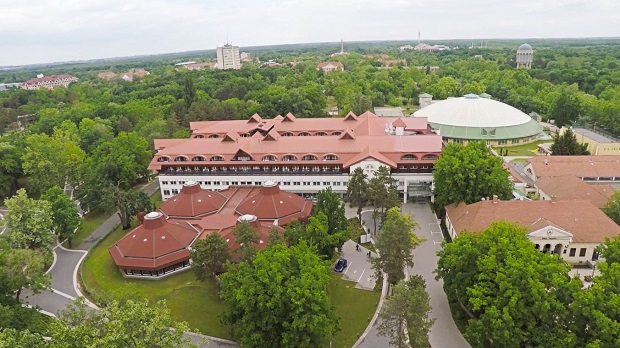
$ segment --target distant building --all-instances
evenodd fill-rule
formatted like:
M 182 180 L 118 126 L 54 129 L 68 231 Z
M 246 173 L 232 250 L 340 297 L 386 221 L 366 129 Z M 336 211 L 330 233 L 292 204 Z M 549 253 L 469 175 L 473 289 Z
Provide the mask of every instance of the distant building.
M 399 49 L 400 52 L 404 52 L 406 50 L 414 50 L 414 47 L 411 45 L 406 45 L 404 46 L 400 46 Z
M 126 72 L 117 74 L 113 72 L 109 71 L 102 72 L 98 74 L 98 77 L 102 79 L 110 80 L 118 78 L 122 79 L 126 81 L 133 82 L 134 77 L 143 77 L 150 74 L 149 72 L 142 68 L 132 68 Z
M 404 115 L 403 111 L 401 107 L 375 107 L 374 110 L 375 115 L 382 117 L 404 117 Z
M 341 40 L 340 51 L 341 52 L 337 52 L 330 55 L 330 56 L 334 57 L 332 56 L 346 55 L 350 53 L 344 51 L 344 45 L 343 40 Z
M 434 73 L 438 71 L 439 69 L 439 67 L 437 66 L 416 66 L 416 69 L 421 70 L 428 70 L 429 72 Z
M 240 54 L 240 58 L 241 62 L 251 61 L 252 59 L 251 54 L 247 52 L 241 52 Z
M 389 67 L 396 66 L 400 64 L 404 65 L 402 66 L 407 66 L 407 62 L 406 59 L 395 59 L 391 60 L 382 60 L 382 66 L 387 68 Z
M 608 183 L 613 182 L 617 183 L 620 182 L 620 156 L 607 155 L 609 156 L 535 156 L 530 158 L 524 169 L 524 174 L 532 180 L 537 180 L 543 177 L 551 176 L 556 177 L 569 173 L 577 177 L 586 182 L 595 182 L 599 183 L 604 182 Z
M 440 51 L 449 50 L 451 49 L 447 46 L 443 45 L 431 45 L 424 43 L 420 43 L 414 47 L 415 52 L 416 51 L 427 52 L 433 52 Z
M 517 68 L 531 69 L 531 65 L 533 61 L 533 51 L 532 47 L 528 44 L 523 44 L 517 49 L 516 60 Z
M 46 88 L 51 89 L 55 87 L 68 87 L 70 83 L 78 81 L 78 78 L 74 76 L 66 74 L 60 75 L 55 75 L 38 77 L 33 79 L 28 80 L 20 87 L 27 90 L 37 90 L 41 88 Z
M 228 43 L 221 47 L 216 47 L 217 59 L 217 68 L 223 70 L 236 69 L 236 70 L 241 68 L 241 62 L 240 58 L 239 47 Z
M 594 129 L 578 128 L 573 128 L 572 130 L 578 142 L 581 143 L 587 144 L 587 148 L 591 155 L 620 155 L 620 139 L 602 133 Z M 563 126 L 559 133 L 562 134 L 568 130 Z
M 217 63 L 215 62 L 206 62 L 202 63 L 192 63 L 183 65 L 183 67 L 189 71 L 208 69 L 216 69 L 217 67 Z
M 344 66 L 342 63 L 338 62 L 322 62 L 317 65 L 317 70 L 320 69 L 324 71 L 322 72 L 330 72 L 338 70 L 343 71 L 344 71 Z

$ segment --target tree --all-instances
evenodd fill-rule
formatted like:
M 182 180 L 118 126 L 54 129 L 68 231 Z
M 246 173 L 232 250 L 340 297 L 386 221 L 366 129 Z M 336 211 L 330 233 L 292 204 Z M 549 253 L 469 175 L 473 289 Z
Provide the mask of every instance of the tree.
M 570 309 L 575 293 L 581 290 L 581 280 L 568 277 L 570 266 L 556 255 L 542 253 L 534 248 L 526 236 L 527 230 L 513 223 L 499 222 L 493 224 L 483 232 L 463 232 L 451 243 L 444 242 L 443 247 L 438 253 L 437 278 L 443 278 L 444 288 L 449 298 L 459 304 L 470 317 L 464 335 L 473 346 L 512 347 L 555 347 L 559 345 L 565 347 L 575 347 L 575 331 L 570 329 L 572 320 Z
M 370 179 L 368 186 L 368 196 L 370 197 L 369 201 L 373 207 L 373 217 L 375 225 L 375 233 L 377 229 L 377 219 L 383 219 L 387 210 L 400 205 L 400 201 L 396 185 L 397 179 L 392 178 L 388 167 L 381 165 L 375 172 L 373 178 Z
M 330 277 L 328 268 L 303 240 L 299 245 L 288 248 L 281 243 L 267 248 L 256 255 L 252 263 L 242 262 L 236 267 L 232 266 L 221 277 L 221 298 L 228 307 L 221 318 L 224 324 L 233 325 L 233 333 L 242 347 L 257 347 L 318 347 L 326 345 L 331 339 L 338 328 L 338 320 L 326 290 Z
M 76 205 L 65 193 L 60 187 L 54 186 L 45 192 L 41 199 L 50 202 L 54 234 L 59 236 L 62 240 L 66 239 L 68 241 L 70 249 L 72 246 L 72 238 L 75 234 L 76 230 L 80 227 L 82 220 L 79 214 L 79 211 Z
M 38 134 L 30 135 L 26 140 L 27 148 L 22 158 L 24 173 L 28 175 L 31 189 L 35 192 L 41 193 L 54 186 L 64 187 L 65 183 L 75 185 L 78 181 L 78 171 L 85 158 L 85 153 L 78 145 L 76 141 L 67 133 L 56 129 L 54 133 L 51 137 L 44 134 Z
M 512 185 L 499 157 L 493 155 L 482 141 L 469 142 L 466 146 L 456 143 L 450 143 L 442 150 L 441 157 L 436 161 L 433 174 L 435 187 L 434 191 L 435 203 L 438 207 L 444 207 L 450 204 L 456 204 L 463 202 L 470 204 L 478 201 L 482 198 L 496 195 L 501 199 L 508 199 L 512 197 Z
M 588 155 L 591 153 L 587 149 L 588 145 L 585 143 L 579 143 L 576 137 L 571 128 L 568 128 L 564 133 L 560 134 L 556 134 L 554 137 L 554 141 L 550 148 L 551 155 L 558 156 Z
M 426 287 L 424 279 L 420 275 L 416 275 L 407 280 L 401 280 L 393 289 L 391 296 L 387 298 L 380 312 L 379 317 L 382 321 L 378 328 L 379 335 L 390 337 L 390 345 L 395 347 L 430 348 L 428 340 L 428 334 L 436 319 L 428 317 L 431 310 L 429 295 L 426 291 Z
M 256 253 L 256 248 L 255 250 L 254 243 L 259 243 L 259 236 L 257 231 L 249 222 L 243 222 L 238 224 L 233 228 L 232 232 L 239 247 L 235 251 L 236 256 L 238 261 L 248 261 L 252 259 Z
M 0 197 L 6 195 L 10 196 L 16 192 L 17 188 L 17 180 L 22 175 L 21 162 L 21 151 L 15 146 L 7 142 L 0 142 Z
M 27 330 L 18 330 L 10 328 L 0 329 L 0 348 L 28 347 L 45 348 L 49 347 L 49 343 L 40 334 L 32 333 Z
M 283 244 L 287 241 L 286 240 L 282 231 L 277 228 L 274 227 L 269 230 L 267 245 L 268 246 L 272 246 L 278 244 Z
M 6 214 L 4 223 L 11 231 L 9 238 L 12 248 L 23 249 L 42 249 L 45 251 L 51 251 L 54 244 L 53 223 L 51 217 L 51 205 L 47 201 L 28 198 L 24 189 L 20 189 L 15 196 L 5 200 L 5 204 L 9 212 Z
M 14 293 L 18 302 L 22 289 L 29 288 L 36 294 L 50 286 L 50 276 L 45 273 L 46 259 L 42 251 L 38 250 L 24 249 L 10 249 L 0 254 L 0 272 L 4 274 L 3 280 L 4 286 L 8 287 L 10 293 Z
M 188 110 L 196 99 L 196 88 L 194 87 L 193 80 L 190 76 L 186 76 L 184 80 L 183 98 L 186 106 Z
M 418 225 L 416 222 L 412 221 L 408 215 L 402 215 L 399 208 L 393 207 L 387 211 L 386 217 L 376 238 L 376 246 L 380 253 L 379 255 L 371 260 L 373 267 L 378 275 L 382 272 L 387 273 L 388 281 L 391 285 L 395 285 L 401 280 L 405 278 L 404 267 L 413 267 L 413 249 L 422 241 L 412 232 Z
M 284 239 L 286 243 L 290 246 L 294 246 L 299 244 L 303 240 L 305 240 L 306 236 L 306 229 L 304 225 L 300 223 L 296 218 L 288 224 L 285 228 L 284 235 Z
M 314 207 L 315 214 L 323 213 L 326 217 L 327 229 L 327 236 L 326 247 L 324 255 L 332 256 L 335 248 L 340 249 L 344 243 L 349 237 L 349 229 L 348 222 L 345 215 L 345 211 L 344 202 L 340 199 L 338 195 L 329 188 L 319 191 L 317 197 L 317 201 Z
M 560 92 L 560 94 L 551 107 L 549 117 L 551 120 L 555 120 L 555 124 L 559 127 L 572 123 L 578 119 L 581 111 L 581 106 L 575 92 L 569 90 L 569 88 L 564 87 Z
M 347 187 L 347 200 L 351 207 L 357 207 L 357 212 L 358 218 L 361 222 L 361 212 L 363 207 L 368 200 L 368 193 L 369 189 L 368 187 L 367 176 L 361 167 L 357 167 L 353 172 L 349 180 Z
M 580 291 L 575 294 L 575 300 L 571 307 L 575 316 L 573 329 L 577 334 L 578 338 L 577 345 L 581 347 L 615 347 L 620 341 L 620 320 L 616 303 L 620 295 L 620 290 L 617 286 L 620 282 L 620 265 L 619 261 L 620 249 L 620 238 L 616 236 L 602 244 L 599 249 L 604 261 L 599 261 L 596 265 L 601 274 L 593 278 L 591 287 L 585 290 Z
M 372 98 L 361 93 L 357 93 L 352 95 L 349 101 L 350 108 L 353 113 L 357 115 L 360 115 L 367 111 L 373 111 L 372 104 Z
M 182 336 L 183 332 L 188 330 L 187 324 L 183 322 L 179 323 L 170 317 L 170 312 L 164 301 L 160 301 L 155 305 L 149 305 L 148 300 L 135 301 L 130 299 L 121 304 L 114 300 L 98 311 L 88 310 L 84 302 L 80 300 L 75 304 L 71 304 L 68 309 L 61 312 L 60 320 L 52 322 L 50 329 L 52 338 L 51 343 L 51 348 L 72 347 L 78 348 L 97 347 L 123 347 L 142 348 L 153 347 L 162 348 L 185 347 L 198 347 Z
M 204 281 L 208 278 L 215 279 L 216 275 L 224 272 L 226 262 L 231 260 L 227 242 L 217 233 L 210 233 L 205 239 L 196 241 L 192 246 L 190 253 L 192 261 L 192 265 L 191 266 L 197 280 Z

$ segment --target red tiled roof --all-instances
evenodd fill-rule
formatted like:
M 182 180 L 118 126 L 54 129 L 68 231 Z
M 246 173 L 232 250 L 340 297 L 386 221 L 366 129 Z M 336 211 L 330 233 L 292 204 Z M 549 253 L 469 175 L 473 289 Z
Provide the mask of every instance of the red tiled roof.
M 535 156 L 528 161 L 534 169 L 534 173 L 538 178 L 548 176 L 560 176 L 569 173 L 578 177 L 620 177 L 620 156 Z
M 607 238 L 611 238 L 620 234 L 620 227 L 600 210 L 588 201 L 578 200 L 557 201 L 553 203 L 549 201 L 498 201 L 486 200 L 467 205 L 463 203 L 455 207 L 453 205 L 446 207 L 446 213 L 458 234 L 464 231 L 484 231 L 492 222 L 503 221 L 515 222 L 532 232 L 541 228 L 546 224 L 551 224 L 571 233 L 573 237 L 573 242 L 580 243 L 602 243 Z
M 586 183 L 574 175 L 565 175 L 554 177 L 543 177 L 535 181 L 535 185 L 546 194 L 550 196 L 555 196 L 557 200 L 589 200 L 592 204 L 598 208 L 603 208 L 607 203 L 609 199 L 614 193 L 614 189 L 609 185 L 595 185 Z
M 167 220 L 163 214 L 154 212 L 146 216 L 143 224 L 137 227 L 122 238 L 108 250 L 116 265 L 121 268 L 136 268 L 146 270 L 157 270 L 185 260 L 189 259 L 188 247 L 195 240 L 199 233 L 186 222 Z
M 184 184 L 181 190 L 178 194 L 162 203 L 159 209 L 170 217 L 179 218 L 193 218 L 202 216 L 219 211 L 223 207 L 228 198 L 218 192 L 201 189 L 198 183 L 191 181 Z
M 322 68 L 330 65 L 342 68 L 344 68 L 344 65 L 340 62 L 322 62 L 317 65 L 318 68 Z
M 236 208 L 236 212 L 241 215 L 249 214 L 254 215 L 260 220 L 278 220 L 278 225 L 285 225 L 294 219 L 303 220 L 307 219 L 310 215 L 312 210 L 313 204 L 312 202 L 298 195 L 281 190 L 274 182 L 267 182 L 254 194 L 247 196 Z
M 77 80 L 78 79 L 74 76 L 66 74 L 62 74 L 60 75 L 53 75 L 30 79 L 24 82 L 24 85 L 36 85 L 37 83 L 55 81 L 55 80 L 68 79 L 73 79 Z

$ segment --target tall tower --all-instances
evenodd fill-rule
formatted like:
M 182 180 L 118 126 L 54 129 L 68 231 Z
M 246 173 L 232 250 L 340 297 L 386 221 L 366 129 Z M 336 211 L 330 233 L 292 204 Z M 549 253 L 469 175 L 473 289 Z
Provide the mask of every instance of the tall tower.
M 516 60 L 517 68 L 530 69 L 531 69 L 531 65 L 533 61 L 533 51 L 532 47 L 528 44 L 523 44 L 517 49 Z
M 241 67 L 240 55 L 238 46 L 234 46 L 228 43 L 221 47 L 217 47 L 216 51 L 217 55 L 217 68 L 222 70 L 233 69 L 240 69 Z
M 341 39 L 341 49 L 340 54 L 344 54 L 344 48 L 343 39 Z
M 421 42 L 421 34 L 419 29 L 418 34 L 418 44 L 422 43 Z

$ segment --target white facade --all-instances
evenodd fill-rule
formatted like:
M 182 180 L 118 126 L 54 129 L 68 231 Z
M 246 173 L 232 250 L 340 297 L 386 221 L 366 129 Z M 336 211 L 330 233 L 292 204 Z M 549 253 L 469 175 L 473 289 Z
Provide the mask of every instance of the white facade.
M 261 185 L 265 182 L 270 181 L 278 183 L 283 190 L 309 197 L 316 195 L 319 191 L 329 188 L 343 198 L 347 193 L 347 187 L 350 175 L 346 173 L 327 175 L 322 174 L 290 175 L 277 174 L 273 175 L 248 174 L 206 175 L 190 175 L 168 174 L 161 173 L 158 178 L 160 183 L 161 199 L 166 200 L 180 192 L 182 187 L 186 182 L 193 181 L 199 183 L 202 188 L 212 190 L 222 190 L 232 186 Z M 430 197 L 430 186 L 433 181 L 432 173 L 425 174 L 393 173 L 392 177 L 397 180 L 398 191 L 403 195 L 404 202 L 408 201 L 409 193 L 419 187 L 426 188 Z M 370 179 L 375 171 L 384 164 L 373 160 L 364 160 L 350 168 L 351 173 L 360 165 L 363 169 Z
M 227 44 L 222 47 L 217 47 L 216 51 L 217 53 L 217 68 L 222 70 L 235 69 L 241 69 L 241 62 L 239 50 L 239 46 L 234 46 Z
M 535 249 L 545 253 L 557 254 L 568 263 L 572 265 L 577 265 L 590 266 L 597 261 L 599 257 L 595 250 L 601 243 L 573 243 L 573 234 L 558 227 L 550 225 L 527 234 L 527 238 L 534 244 Z M 446 214 L 446 225 L 448 232 L 452 239 L 456 239 L 458 236 L 449 216 Z

